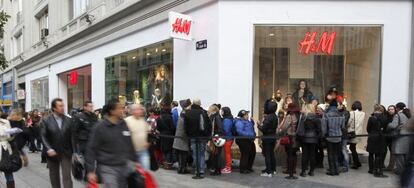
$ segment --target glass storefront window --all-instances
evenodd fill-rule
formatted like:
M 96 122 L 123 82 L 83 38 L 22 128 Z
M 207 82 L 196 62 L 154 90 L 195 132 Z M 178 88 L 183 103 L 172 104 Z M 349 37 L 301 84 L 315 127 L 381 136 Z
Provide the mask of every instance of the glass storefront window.
M 382 26 L 368 25 L 276 25 L 272 26 L 262 25 L 256 25 L 255 30 L 254 57 L 254 110 L 260 113 L 265 100 L 269 98 L 279 89 L 284 97 L 290 94 L 296 96 L 300 81 L 304 80 L 313 97 L 323 104 L 325 96 L 329 89 L 334 87 L 346 99 L 349 109 L 353 101 L 360 100 L 367 111 L 371 111 L 374 104 L 379 102 L 379 97 L 381 54 L 381 38 Z M 305 100 L 294 101 L 301 106 Z
M 166 41 L 144 47 L 124 53 L 114 56 L 106 58 L 105 83 L 105 92 L 106 100 L 113 98 L 119 98 L 122 102 L 129 103 L 141 103 L 147 107 L 151 106 L 158 107 L 164 98 L 172 99 L 173 89 L 173 55 L 172 41 Z
M 48 77 L 43 77 L 45 78 L 35 79 L 37 80 L 32 80 L 30 84 L 31 90 L 31 108 L 32 110 L 36 109 L 40 110 L 44 110 L 48 108 L 49 100 L 48 81 Z

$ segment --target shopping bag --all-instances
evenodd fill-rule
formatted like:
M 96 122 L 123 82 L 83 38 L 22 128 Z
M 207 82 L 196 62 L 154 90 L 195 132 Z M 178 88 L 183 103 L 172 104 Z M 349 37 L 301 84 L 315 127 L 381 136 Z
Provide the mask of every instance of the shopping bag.
M 139 164 L 135 166 L 137 167 L 136 168 L 137 172 L 141 174 L 141 175 L 144 179 L 145 188 L 157 188 L 156 182 L 155 181 L 149 172 L 145 171 Z

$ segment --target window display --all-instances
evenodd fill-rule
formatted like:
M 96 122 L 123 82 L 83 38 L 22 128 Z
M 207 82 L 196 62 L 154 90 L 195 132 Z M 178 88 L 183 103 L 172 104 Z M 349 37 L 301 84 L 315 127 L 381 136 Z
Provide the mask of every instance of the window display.
M 165 41 L 114 56 L 106 58 L 105 88 L 106 100 L 113 98 L 117 98 L 124 103 L 139 103 L 149 107 L 159 108 L 163 100 L 172 100 L 173 84 L 172 85 L 173 74 L 172 41 Z
M 44 77 L 34 80 L 33 79 L 30 83 L 31 89 L 31 108 L 32 110 L 37 109 L 41 111 L 42 111 L 48 108 L 49 100 L 49 96 L 48 77 Z
M 254 107 L 259 113 L 266 99 L 276 96 L 284 96 L 291 97 L 293 102 L 301 106 L 314 100 L 324 103 L 326 93 L 334 87 L 344 98 L 345 102 L 358 100 L 362 102 L 364 106 L 370 107 L 379 102 L 381 34 L 382 26 L 368 25 L 284 25 L 277 26 L 256 25 L 255 30 L 254 67 L 254 83 L 256 90 L 254 91 L 255 103 Z

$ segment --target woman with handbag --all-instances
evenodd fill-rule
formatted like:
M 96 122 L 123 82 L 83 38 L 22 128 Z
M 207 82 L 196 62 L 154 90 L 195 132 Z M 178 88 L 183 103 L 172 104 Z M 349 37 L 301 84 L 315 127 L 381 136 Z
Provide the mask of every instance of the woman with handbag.
M 349 139 L 348 144 L 349 142 L 350 147 L 349 147 L 352 153 L 352 158 L 353 162 L 352 169 L 357 169 L 362 166 L 359 160 L 358 154 L 356 150 L 356 145 L 360 142 L 360 138 L 356 137 L 356 135 L 364 134 L 363 133 L 363 127 L 365 116 L 365 112 L 362 111 L 362 105 L 360 101 L 355 101 L 352 105 L 350 114 L 350 118 L 348 122 L 347 129 L 347 136 Z
M 288 166 L 287 170 L 288 171 L 282 172 L 290 175 L 285 178 L 288 179 L 297 179 L 297 177 L 293 175 L 296 173 L 297 154 L 296 153 L 298 150 L 298 145 L 296 141 L 296 129 L 298 121 L 300 114 L 300 110 L 299 108 L 296 104 L 293 103 L 289 104 L 287 110 L 287 114 L 283 121 L 282 126 L 279 132 L 283 135 L 280 139 L 280 144 L 284 146 L 287 154 L 287 166 Z
M 209 174 L 215 176 L 221 175 L 221 169 L 220 160 L 222 149 L 223 144 L 224 146 L 225 140 L 222 140 L 221 144 L 220 142 L 219 144 L 219 139 L 223 139 L 216 136 L 222 136 L 223 132 L 223 129 L 222 120 L 219 113 L 219 109 L 217 105 L 214 104 L 208 107 L 208 114 L 210 121 L 212 124 L 212 136 L 216 137 L 214 138 L 208 143 L 210 150 L 211 154 L 210 157 L 211 167 L 215 170 Z
M 14 188 L 15 184 L 14 180 L 13 173 L 14 172 L 21 168 L 22 163 L 20 157 L 20 155 L 14 142 L 11 142 L 13 139 L 9 131 L 11 130 L 10 122 L 8 120 L 4 119 L 0 119 L 0 146 L 1 144 L 0 151 L 1 156 L 0 161 L 0 171 L 3 171 L 6 179 L 6 182 L 7 188 Z

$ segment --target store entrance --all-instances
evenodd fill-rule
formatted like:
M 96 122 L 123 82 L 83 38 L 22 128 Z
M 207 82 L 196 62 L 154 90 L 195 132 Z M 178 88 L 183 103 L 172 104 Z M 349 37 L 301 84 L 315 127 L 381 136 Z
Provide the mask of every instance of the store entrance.
M 59 95 L 66 103 L 67 107 L 67 111 L 69 114 L 74 110 L 78 110 L 82 108 L 84 102 L 91 99 L 91 66 L 86 66 L 80 68 L 65 72 L 58 75 L 59 79 Z

